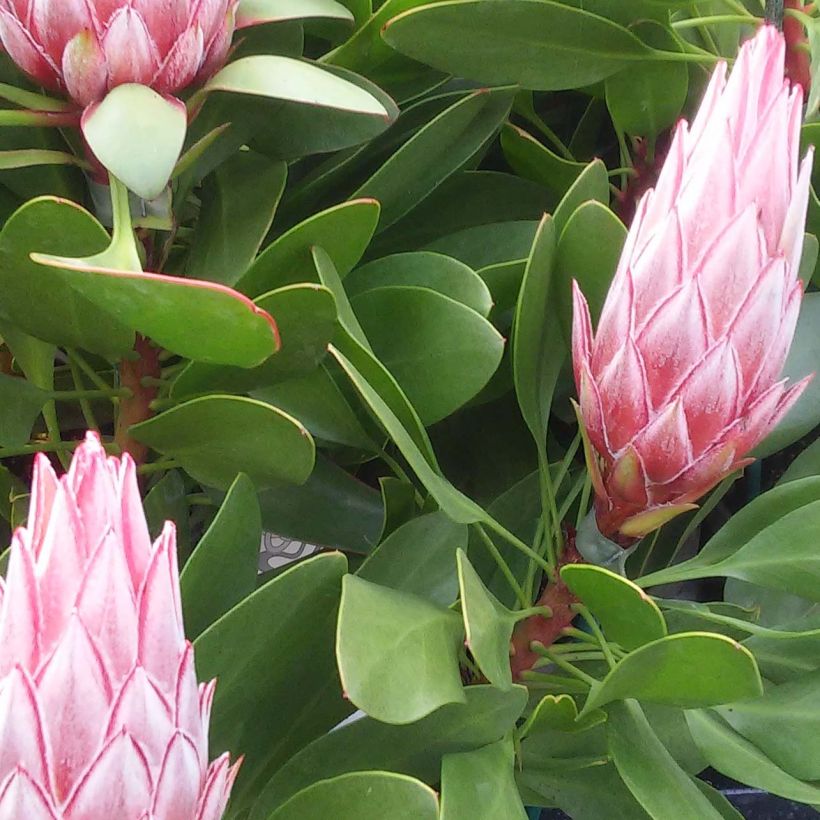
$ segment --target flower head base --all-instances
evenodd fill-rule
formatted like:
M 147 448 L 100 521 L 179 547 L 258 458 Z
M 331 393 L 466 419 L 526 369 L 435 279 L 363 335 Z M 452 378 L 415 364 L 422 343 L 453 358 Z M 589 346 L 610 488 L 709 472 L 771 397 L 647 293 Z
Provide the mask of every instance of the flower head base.
M 784 41 L 773 28 L 766 26 L 742 48 L 728 83 L 725 63 L 717 66 L 694 123 L 680 122 L 657 185 L 641 200 L 594 336 L 587 304 L 576 284 L 574 291 L 573 360 L 583 428 L 588 439 L 587 456 L 596 492 L 596 515 L 603 535 L 642 536 L 684 510 L 728 474 L 750 462 L 744 457 L 789 410 L 805 386 L 806 380 L 788 388 L 779 378 L 792 339 L 803 293 L 798 280 L 812 156 L 798 163 L 802 92 L 784 82 Z
M 136 83 L 146 85 L 163 94 L 173 94 L 198 79 L 207 78 L 222 65 L 227 56 L 234 28 L 234 16 L 237 0 L 0 0 L 0 38 L 11 59 L 38 83 L 48 88 L 65 92 L 82 107 L 104 98 L 108 91 L 121 84 Z
M 35 820 L 142 820 L 166 818 L 217 820 L 222 816 L 236 772 L 226 754 L 208 766 L 208 725 L 215 684 L 197 686 L 192 646 L 185 640 L 181 616 L 174 527 L 169 522 L 153 546 L 149 539 L 132 459 L 107 458 L 96 436 L 90 434 L 75 454 L 69 473 L 59 481 L 43 455 L 36 462 L 28 528 L 15 532 L 5 588 L 0 581 L 0 818 Z

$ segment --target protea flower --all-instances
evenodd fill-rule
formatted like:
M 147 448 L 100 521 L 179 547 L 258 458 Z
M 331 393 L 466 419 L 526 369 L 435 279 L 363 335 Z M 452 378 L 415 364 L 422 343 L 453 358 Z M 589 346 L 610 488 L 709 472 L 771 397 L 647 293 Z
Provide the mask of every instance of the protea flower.
M 161 94 L 173 94 L 200 78 L 206 78 L 221 66 L 227 56 L 234 28 L 234 16 L 237 0 L 0 0 L 0 38 L 11 59 L 39 84 L 65 93 L 83 107 L 101 99 L 114 87 L 127 82 L 148 85 Z
M 225 754 L 209 767 L 207 734 L 214 684 L 197 686 L 192 646 L 185 640 L 181 616 L 174 528 L 169 522 L 152 546 L 149 538 L 131 458 L 106 458 L 98 439 L 91 433 L 75 454 L 69 473 L 59 481 L 43 455 L 36 461 L 28 527 L 15 532 L 5 588 L 0 583 L 0 819 L 5 820 L 172 820 L 215 820 L 222 816 L 236 772 Z
M 684 510 L 728 474 L 750 462 L 745 457 L 797 400 L 807 380 L 789 387 L 779 378 L 794 332 L 802 295 L 798 274 L 811 171 L 811 154 L 799 165 L 802 89 L 784 82 L 784 41 L 778 32 L 767 25 L 743 47 L 727 83 L 725 63 L 718 64 L 694 123 L 680 122 L 656 186 L 640 202 L 594 337 L 586 301 L 576 285 L 574 289 L 573 360 L 582 420 L 589 442 L 587 457 L 596 492 L 596 514 L 601 533 L 640 537 Z

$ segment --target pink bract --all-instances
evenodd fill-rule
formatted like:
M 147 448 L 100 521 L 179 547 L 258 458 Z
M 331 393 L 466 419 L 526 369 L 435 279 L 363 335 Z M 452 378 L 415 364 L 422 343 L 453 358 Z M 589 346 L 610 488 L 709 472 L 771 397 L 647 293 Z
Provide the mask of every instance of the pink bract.
M 693 124 L 679 123 L 657 184 L 641 200 L 594 336 L 586 302 L 576 283 L 574 290 L 573 362 L 582 420 L 589 442 L 588 459 L 596 491 L 596 512 L 602 533 L 641 536 L 688 507 L 724 477 L 750 461 L 744 457 L 772 429 L 799 397 L 808 380 L 787 387 L 780 376 L 795 329 L 803 288 L 797 276 L 802 250 L 812 157 L 798 161 L 803 91 L 784 82 L 784 40 L 774 28 L 765 25 L 742 49 L 727 83 L 725 63 L 718 64 Z
M 169 521 L 153 545 L 150 541 L 132 459 L 107 458 L 97 436 L 90 433 L 75 454 L 68 474 L 58 480 L 44 455 L 36 460 L 28 528 L 15 531 L 5 587 L 0 580 L 0 820 L 169 820 L 173 818 L 216 820 L 222 817 L 237 770 L 226 754 L 208 765 L 208 724 L 215 683 L 197 685 L 192 646 L 185 639 L 182 622 L 174 527 Z
M 40 84 L 47 88 L 66 92 L 78 104 L 86 106 L 103 98 L 109 90 L 123 83 L 141 83 L 163 94 L 173 94 L 199 79 L 206 78 L 223 65 L 230 47 L 237 0 L 0 0 L 0 36 L 4 47 L 14 62 Z

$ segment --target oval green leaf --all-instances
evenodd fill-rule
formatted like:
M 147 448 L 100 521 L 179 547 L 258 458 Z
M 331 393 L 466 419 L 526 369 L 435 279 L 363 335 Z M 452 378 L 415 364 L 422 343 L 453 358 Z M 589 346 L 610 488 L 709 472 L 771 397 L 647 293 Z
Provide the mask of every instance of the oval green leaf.
M 738 643 L 724 636 L 708 633 L 681 633 L 662 638 L 637 649 L 616 665 L 600 684 L 594 686 L 585 704 L 582 714 L 613 701 L 631 698 L 646 702 L 690 708 L 717 705 L 760 695 L 762 691 L 761 678 L 752 654 Z
M 459 669 L 458 651 L 463 639 L 462 625 L 457 615 L 412 595 L 374 584 L 354 576 L 344 578 L 337 639 L 337 656 L 342 684 L 347 697 L 370 716 L 387 723 L 402 724 L 416 722 L 445 704 L 465 702 Z
M 588 564 L 575 564 L 564 567 L 561 571 L 562 579 L 570 590 L 585 604 L 600 623 L 607 638 L 615 641 L 628 650 L 633 650 L 643 645 L 664 637 L 667 633 L 667 628 L 661 611 L 643 590 L 629 580 L 606 569 Z
M 300 485 L 307 480 L 314 466 L 315 452 L 312 438 L 297 421 L 272 406 L 248 398 L 214 395 L 189 401 L 129 429 L 133 437 L 162 454 L 176 459 L 189 474 L 205 485 L 227 489 L 239 472 L 244 472 L 260 487 L 282 482 Z

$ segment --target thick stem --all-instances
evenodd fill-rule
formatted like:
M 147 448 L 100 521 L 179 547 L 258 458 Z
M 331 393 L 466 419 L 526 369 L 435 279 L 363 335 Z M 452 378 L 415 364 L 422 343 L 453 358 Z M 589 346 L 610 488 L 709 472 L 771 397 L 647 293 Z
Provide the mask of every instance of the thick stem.
M 530 648 L 534 641 L 548 648 L 561 636 L 564 629 L 570 626 L 576 615 L 571 606 L 579 601 L 565 585 L 556 571 L 538 600 L 536 605 L 540 607 L 548 607 L 553 614 L 548 618 L 541 615 L 533 615 L 518 623 L 514 630 L 512 638 L 511 667 L 514 679 L 520 680 L 524 672 L 531 670 L 536 662 L 541 656 Z M 575 548 L 574 539 L 568 538 L 558 566 L 582 562 L 583 560 Z
M 150 404 L 156 399 L 158 390 L 156 386 L 143 386 L 143 378 L 148 377 L 158 379 L 161 373 L 161 365 L 159 361 L 159 349 L 155 347 L 145 338 L 138 334 L 135 345 L 135 352 L 139 355 L 132 359 L 123 359 L 120 365 L 120 384 L 131 391 L 132 395 L 120 399 L 115 435 L 115 441 L 123 452 L 128 452 L 139 466 L 145 461 L 148 451 L 147 446 L 133 439 L 130 434 L 130 427 L 148 419 L 154 414 Z

